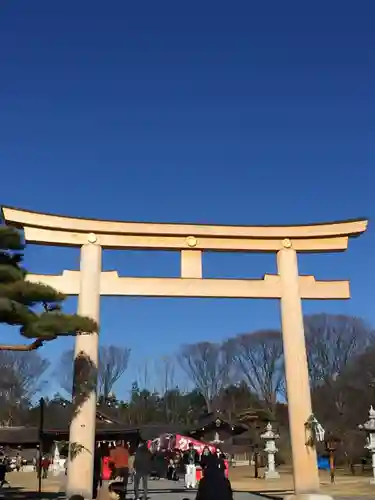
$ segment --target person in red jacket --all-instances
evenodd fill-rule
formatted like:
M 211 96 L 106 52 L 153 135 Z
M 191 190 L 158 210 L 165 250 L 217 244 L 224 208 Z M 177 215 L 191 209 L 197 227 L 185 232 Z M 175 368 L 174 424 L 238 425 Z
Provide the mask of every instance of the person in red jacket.
M 41 464 L 42 470 L 42 477 L 43 479 L 47 479 L 48 477 L 48 472 L 50 464 L 50 459 L 47 457 L 49 456 L 44 456 L 43 455 Z
M 116 441 L 116 447 L 110 451 L 110 461 L 114 467 L 114 474 L 115 478 L 121 478 L 124 484 L 125 490 L 128 482 L 129 470 L 129 453 L 127 448 L 123 445 L 121 441 Z

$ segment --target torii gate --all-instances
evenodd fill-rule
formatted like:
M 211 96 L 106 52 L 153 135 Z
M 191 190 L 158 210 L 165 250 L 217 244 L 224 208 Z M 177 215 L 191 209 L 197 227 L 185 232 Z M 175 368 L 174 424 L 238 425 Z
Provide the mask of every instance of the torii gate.
M 312 276 L 300 276 L 298 271 L 297 252 L 330 252 L 347 250 L 349 237 L 361 235 L 367 228 L 367 220 L 352 220 L 330 223 L 294 226 L 237 226 L 134 222 L 121 222 L 75 218 L 39 213 L 7 207 L 2 207 L 5 223 L 24 229 L 26 243 L 81 247 L 80 271 L 65 271 L 60 275 L 28 275 L 29 280 L 50 285 L 65 294 L 79 296 L 78 309 L 79 314 L 91 317 L 99 323 L 100 295 L 117 296 L 263 298 L 280 299 L 290 431 L 292 450 L 295 492 L 299 494 L 319 492 L 319 481 L 315 449 L 306 445 L 306 424 L 312 412 L 301 299 L 349 299 L 349 281 L 318 281 Z M 179 251 L 181 255 L 181 278 L 120 277 L 116 271 L 102 272 L 102 249 L 142 249 Z M 278 275 L 265 275 L 263 279 L 202 279 L 202 255 L 203 251 L 258 252 L 272 252 L 277 254 Z M 95 431 L 96 396 L 93 392 L 90 398 L 84 402 L 78 415 L 73 420 L 70 427 L 70 442 L 78 442 L 84 447 L 74 460 L 74 466 L 68 468 L 67 495 L 80 494 L 85 498 L 91 498 Z M 98 365 L 98 334 L 76 336 L 75 354 L 82 352 Z

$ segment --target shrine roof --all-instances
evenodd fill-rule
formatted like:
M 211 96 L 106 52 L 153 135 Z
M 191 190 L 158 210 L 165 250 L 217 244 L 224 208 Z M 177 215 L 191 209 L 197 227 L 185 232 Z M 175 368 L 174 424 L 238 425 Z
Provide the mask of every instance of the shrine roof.
M 57 401 L 51 401 L 44 407 L 44 423 L 45 427 L 60 427 L 65 428 L 71 421 L 73 414 L 72 406 L 70 402 L 64 402 L 64 405 Z M 116 409 L 98 407 L 96 413 L 96 418 L 98 423 L 119 425 L 126 426 L 126 424 L 119 419 Z M 30 410 L 27 418 L 24 423 L 27 425 L 38 425 L 39 419 L 39 414 L 40 410 L 38 406 Z
M 110 424 L 103 422 L 97 422 L 96 429 L 96 439 L 100 440 L 103 439 L 117 439 L 123 436 L 135 436 L 144 440 L 149 440 L 154 439 L 165 433 L 175 434 L 178 433 L 183 434 L 187 432 L 186 427 L 169 424 L 151 424 L 140 426 L 129 426 L 117 424 Z M 21 426 L 17 427 L 0 427 L 0 445 L 34 445 L 39 443 L 39 428 L 35 426 Z M 43 428 L 43 435 L 45 439 L 60 440 L 67 440 L 69 432 L 69 424 L 56 425 Z
M 25 445 L 38 443 L 39 439 L 39 435 L 38 428 L 34 427 L 26 427 L 19 426 L 15 427 L 0 427 L 0 445 L 16 445 L 23 444 Z
M 218 411 L 203 415 L 200 417 L 192 430 L 197 431 L 201 430 L 202 431 L 207 430 L 204 428 L 211 428 L 220 427 L 224 426 L 231 427 L 233 431 L 237 428 L 244 431 L 248 428 L 244 423 L 240 422 L 236 419 L 237 420 L 231 420 Z

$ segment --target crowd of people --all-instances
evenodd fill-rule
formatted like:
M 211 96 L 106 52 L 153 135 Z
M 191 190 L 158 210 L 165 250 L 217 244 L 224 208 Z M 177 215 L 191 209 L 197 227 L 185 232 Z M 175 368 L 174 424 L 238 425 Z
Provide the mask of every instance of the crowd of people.
M 133 484 L 135 500 L 140 500 L 141 484 L 143 491 L 143 500 L 148 498 L 148 479 L 166 479 L 177 481 L 184 477 L 185 489 L 197 489 L 197 491 L 196 500 L 232 500 L 232 493 L 230 485 L 225 473 L 226 469 L 225 455 L 218 448 L 214 454 L 206 445 L 200 455 L 190 442 L 187 450 L 159 450 L 153 453 L 149 450 L 146 442 L 141 442 L 135 450 L 128 444 L 118 441 L 115 447 L 109 450 L 109 464 L 111 471 L 111 480 L 109 491 L 113 498 L 122 500 L 126 498 L 129 483 Z M 99 488 L 102 484 L 103 478 L 103 448 L 98 446 L 95 452 L 93 478 L 93 498 L 97 498 Z M 36 473 L 46 479 L 50 462 L 48 456 L 37 457 L 33 460 Z M 6 483 L 5 475 L 9 466 L 7 457 L 4 453 L 0 453 L 0 487 Z M 16 469 L 20 470 L 22 463 L 22 458 L 19 452 L 16 458 Z M 197 468 L 202 470 L 197 488 Z
M 129 445 L 125 445 L 119 441 L 114 448 L 110 450 L 109 462 L 111 470 L 111 477 L 112 481 L 109 487 L 109 492 L 114 498 L 125 499 L 129 483 L 133 483 L 135 500 L 139 500 L 141 482 L 143 489 L 143 498 L 148 499 L 148 479 L 159 479 L 163 478 L 178 481 L 183 475 L 186 489 L 197 489 L 197 500 L 231 500 L 233 497 L 230 483 L 226 476 L 226 463 L 224 455 L 219 448 L 213 454 L 207 445 L 200 455 L 190 442 L 187 449 L 184 453 L 178 449 L 171 451 L 162 449 L 152 454 L 145 442 L 141 442 L 133 453 Z M 100 448 L 97 448 L 94 463 L 94 473 L 93 498 L 97 498 L 98 489 L 102 482 L 102 456 Z M 201 467 L 202 475 L 197 488 L 197 467 Z
M 21 453 L 19 450 L 14 457 L 9 457 L 2 448 L 0 450 L 0 487 L 7 483 L 6 476 L 7 472 L 13 471 L 22 472 L 27 461 L 23 458 Z M 37 455 L 33 458 L 32 463 L 34 471 L 36 471 L 38 478 L 40 475 L 43 479 L 47 479 L 50 466 L 52 461 L 48 455 L 43 455 L 39 461 L 39 450 L 37 450 Z
M 20 452 L 17 452 L 15 457 L 13 459 L 8 456 L 5 452 L 1 446 L 0 451 L 0 487 L 8 483 L 6 479 L 6 474 L 12 470 L 21 471 L 23 467 L 24 463 L 23 457 Z

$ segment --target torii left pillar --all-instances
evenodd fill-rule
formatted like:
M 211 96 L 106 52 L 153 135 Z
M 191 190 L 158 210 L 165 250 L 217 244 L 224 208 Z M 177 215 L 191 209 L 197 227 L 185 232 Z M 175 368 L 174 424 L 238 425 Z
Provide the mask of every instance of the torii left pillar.
M 80 449 L 75 456 L 69 457 L 66 496 L 68 500 L 73 495 L 80 495 L 85 499 L 92 499 L 93 477 L 93 466 L 95 446 L 96 414 L 96 390 L 90 393 L 88 397 L 79 408 L 70 425 L 69 443 L 74 445 L 78 444 Z M 88 234 L 88 243 L 81 246 L 80 271 L 80 291 L 78 301 L 78 314 L 92 318 L 99 325 L 100 299 L 100 282 L 102 263 L 102 251 L 101 246 L 97 244 L 97 237 L 93 234 Z M 75 350 L 75 358 L 80 355 L 89 358 L 94 367 L 98 367 L 98 332 L 88 334 L 81 334 L 76 337 Z

